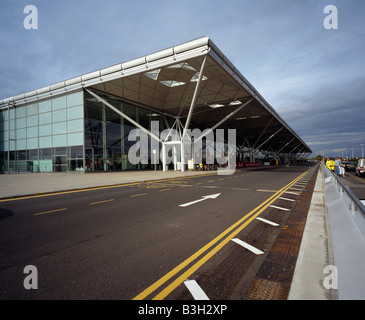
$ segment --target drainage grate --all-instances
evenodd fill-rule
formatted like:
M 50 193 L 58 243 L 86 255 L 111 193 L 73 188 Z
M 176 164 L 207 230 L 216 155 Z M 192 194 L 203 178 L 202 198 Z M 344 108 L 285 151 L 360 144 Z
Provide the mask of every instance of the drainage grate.
M 267 280 L 259 279 L 254 279 L 251 284 L 247 294 L 246 295 L 246 299 L 259 300 L 285 300 L 289 292 L 290 286 L 285 285 L 275 282 Z

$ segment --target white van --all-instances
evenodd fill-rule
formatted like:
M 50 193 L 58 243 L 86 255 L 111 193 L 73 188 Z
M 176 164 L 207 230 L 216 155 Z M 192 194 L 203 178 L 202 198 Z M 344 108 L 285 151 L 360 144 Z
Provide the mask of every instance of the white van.
M 356 170 L 356 175 L 360 176 L 360 177 L 364 175 L 365 173 L 365 159 L 359 159 L 355 170 Z

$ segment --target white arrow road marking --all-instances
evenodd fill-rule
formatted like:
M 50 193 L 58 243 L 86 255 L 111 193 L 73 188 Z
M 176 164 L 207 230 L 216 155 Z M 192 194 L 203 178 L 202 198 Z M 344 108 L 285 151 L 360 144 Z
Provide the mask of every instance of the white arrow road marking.
M 214 194 L 206 196 L 204 196 L 200 199 L 187 203 L 179 205 L 181 207 L 186 207 L 202 201 L 209 199 L 215 199 L 222 193 L 217 193 L 219 194 Z

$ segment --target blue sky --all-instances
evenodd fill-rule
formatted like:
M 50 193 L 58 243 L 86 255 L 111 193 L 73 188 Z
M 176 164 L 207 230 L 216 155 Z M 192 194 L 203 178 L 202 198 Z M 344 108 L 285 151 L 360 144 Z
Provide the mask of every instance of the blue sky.
M 365 144 L 365 0 L 193 0 L 131 0 L 61 0 L 0 0 L 0 99 L 6 98 L 154 52 L 203 36 L 209 36 L 220 49 L 284 119 L 312 149 L 315 154 L 335 155 L 347 153 L 361 156 L 361 144 Z M 35 5 L 38 10 L 38 30 L 26 30 L 22 24 L 26 16 L 23 12 L 25 5 Z M 338 30 L 326 30 L 322 23 L 328 15 L 323 12 L 326 5 L 336 5 L 338 12 Z

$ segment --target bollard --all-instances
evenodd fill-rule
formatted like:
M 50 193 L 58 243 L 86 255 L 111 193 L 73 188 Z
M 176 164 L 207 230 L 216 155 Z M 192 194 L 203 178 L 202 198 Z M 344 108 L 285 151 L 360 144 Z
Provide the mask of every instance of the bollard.
M 355 202 L 352 201 L 349 207 L 350 210 L 353 211 L 357 211 L 358 208 L 357 207 L 355 203 Z

